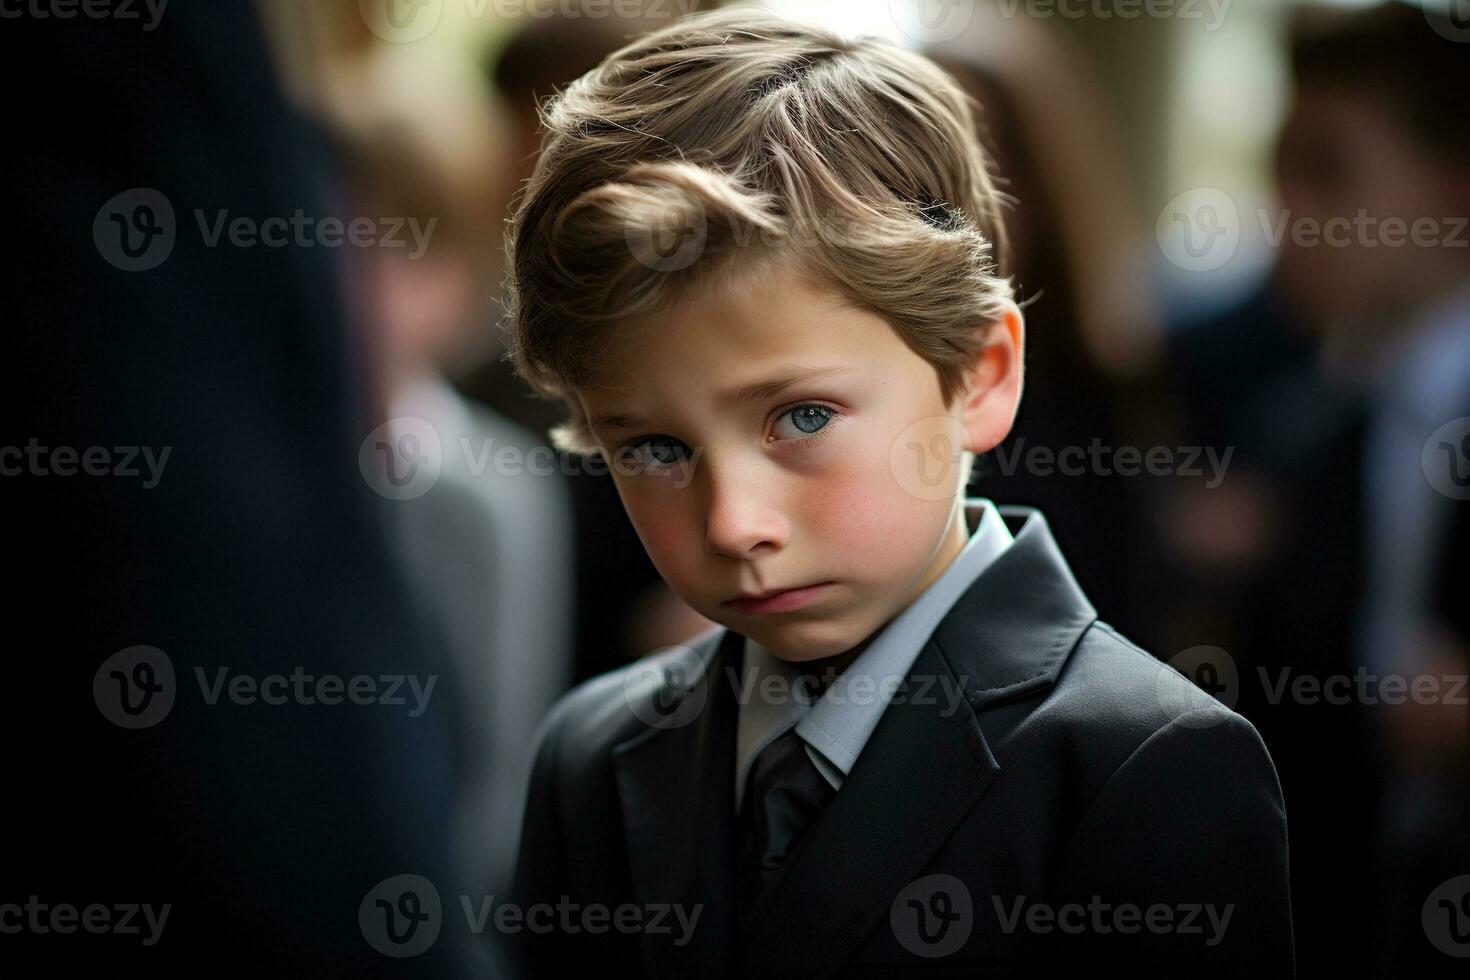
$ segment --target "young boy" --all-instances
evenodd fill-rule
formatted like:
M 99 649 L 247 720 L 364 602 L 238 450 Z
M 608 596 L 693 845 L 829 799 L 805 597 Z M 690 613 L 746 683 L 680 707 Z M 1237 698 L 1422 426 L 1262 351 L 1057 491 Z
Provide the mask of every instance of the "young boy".
M 620 49 L 547 106 L 542 154 L 511 222 L 508 290 L 518 369 L 540 391 L 563 398 L 571 418 L 553 433 L 559 447 L 605 460 L 642 543 L 672 589 L 717 628 L 573 690 L 555 707 L 539 735 L 507 930 L 515 933 L 530 974 L 658 976 L 879 975 L 924 970 L 985 976 L 1048 975 L 1067 967 L 1126 967 L 1132 976 L 1292 976 L 1285 814 L 1274 767 L 1254 727 L 1096 619 L 1038 512 L 964 496 L 971 459 L 1005 439 L 1022 393 L 1023 323 L 1008 281 L 997 274 L 998 202 L 962 90 L 927 59 L 871 38 L 848 40 L 744 7 L 690 17 Z

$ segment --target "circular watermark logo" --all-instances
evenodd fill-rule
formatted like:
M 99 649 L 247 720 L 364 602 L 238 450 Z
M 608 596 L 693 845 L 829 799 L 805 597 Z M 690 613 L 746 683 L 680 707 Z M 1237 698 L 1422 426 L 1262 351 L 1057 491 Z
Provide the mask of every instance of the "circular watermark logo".
M 437 27 L 443 14 L 443 0 L 359 0 L 359 11 L 368 28 L 379 37 L 391 43 L 412 43 L 425 37 Z
M 1156 238 L 1163 255 L 1172 265 L 1189 272 L 1207 272 L 1221 268 L 1234 256 L 1239 246 L 1241 231 L 1239 212 L 1232 198 L 1221 189 L 1206 187 L 1187 191 L 1170 200 L 1161 211 L 1156 223 Z
M 103 716 L 121 728 L 140 729 L 151 727 L 162 721 L 171 711 L 177 692 L 174 668 L 170 658 L 159 648 L 138 644 L 116 652 L 103 661 L 95 673 L 92 686 L 94 700 Z
M 1470 500 L 1470 417 L 1461 417 L 1449 421 L 1437 428 L 1426 441 L 1421 454 L 1421 466 L 1426 477 L 1433 488 L 1442 495 L 1457 500 Z
M 1186 676 L 1196 687 L 1229 708 L 1234 708 L 1240 694 L 1240 682 L 1235 662 L 1228 652 L 1217 646 L 1201 645 L 1182 650 L 1166 662 Z M 1168 712 L 1179 716 L 1179 723 L 1185 727 L 1204 728 L 1218 724 L 1225 716 L 1217 712 L 1189 713 L 1196 700 L 1192 693 L 1178 684 L 1176 677 L 1161 671 L 1156 681 L 1156 696 L 1159 704 Z
M 1421 922 L 1427 938 L 1442 953 L 1455 958 L 1470 958 L 1470 873 L 1448 879 L 1435 888 L 1426 899 L 1421 910 Z
M 632 254 L 638 262 L 648 268 L 663 272 L 677 271 L 692 265 L 703 253 L 708 238 L 708 218 L 703 207 L 695 204 L 691 207 L 675 209 L 661 215 L 651 226 L 642 222 L 627 221 L 624 231 L 625 240 Z
M 962 423 L 952 416 L 940 415 L 922 419 L 905 428 L 894 441 L 890 450 L 890 470 L 903 490 L 916 498 L 935 501 L 954 498 L 968 434 Z
M 395 500 L 405 500 L 422 496 L 432 488 L 440 476 L 443 462 L 442 444 L 437 430 L 428 420 L 415 416 L 399 416 L 389 420 L 371 431 L 359 447 L 359 470 L 370 487 L 382 496 Z
M 948 874 L 932 874 L 913 881 L 897 897 L 890 907 L 890 925 L 896 938 L 905 949 L 919 957 L 936 958 L 951 955 L 963 947 L 969 938 L 974 924 L 973 900 L 969 889 L 959 878 Z
M 1433 30 L 1442 37 L 1453 42 L 1460 43 L 1470 42 L 1470 0 L 1441 0 L 1437 3 L 1427 3 L 1421 4 L 1424 16 Z
M 171 202 L 163 193 L 153 188 L 139 187 L 115 195 L 102 206 L 94 219 L 93 230 L 94 243 L 101 256 L 115 267 L 128 272 L 148 271 L 159 266 L 169 257 L 175 245 L 177 232 L 175 214 Z
M 693 678 L 682 660 L 669 658 L 657 651 L 628 668 L 624 684 L 624 698 L 630 709 L 641 721 L 653 728 L 669 729 L 682 727 L 695 719 L 703 709 L 708 697 L 708 686 L 702 678 Z
M 364 897 L 359 908 L 359 923 L 363 936 L 373 948 L 384 955 L 396 958 L 405 958 L 419 955 L 431 947 L 437 939 L 442 925 L 442 903 L 438 892 L 433 883 L 423 876 L 409 873 L 392 876 L 378 883 Z
M 974 0 L 888 0 L 889 16 L 900 32 L 911 40 L 921 45 L 930 45 L 952 40 L 962 35 L 972 21 L 975 11 Z

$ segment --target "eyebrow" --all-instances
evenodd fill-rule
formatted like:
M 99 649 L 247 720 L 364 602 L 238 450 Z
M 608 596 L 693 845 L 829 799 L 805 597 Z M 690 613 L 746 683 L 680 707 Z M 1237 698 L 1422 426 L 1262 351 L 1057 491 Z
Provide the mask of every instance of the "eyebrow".
M 855 368 L 847 367 L 800 368 L 786 374 L 762 381 L 756 382 L 720 393 L 716 398 L 722 402 L 744 402 L 762 400 L 775 396 L 792 387 L 801 384 L 813 383 L 853 372 Z M 629 429 L 649 424 L 646 418 L 613 413 L 595 416 L 590 421 L 590 426 L 595 429 Z

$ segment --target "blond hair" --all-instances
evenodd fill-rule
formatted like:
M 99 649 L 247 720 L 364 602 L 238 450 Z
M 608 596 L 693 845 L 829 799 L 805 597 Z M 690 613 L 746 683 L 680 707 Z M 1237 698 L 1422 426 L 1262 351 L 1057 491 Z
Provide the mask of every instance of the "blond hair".
M 615 335 L 638 326 L 648 329 L 696 289 L 730 288 L 731 282 L 779 262 L 835 289 L 854 305 L 883 316 L 907 345 L 934 367 L 945 404 L 961 391 L 975 352 L 1012 297 L 1012 284 L 996 269 L 1003 234 L 997 194 L 976 135 L 970 95 L 928 58 L 874 37 L 848 38 L 753 8 L 736 7 L 695 14 L 620 48 L 541 107 L 544 136 L 537 166 L 516 201 L 507 231 L 506 311 L 516 369 L 540 395 L 562 398 L 571 416 L 550 433 L 554 446 L 574 453 L 598 449 L 572 389 L 589 384 L 604 364 Z

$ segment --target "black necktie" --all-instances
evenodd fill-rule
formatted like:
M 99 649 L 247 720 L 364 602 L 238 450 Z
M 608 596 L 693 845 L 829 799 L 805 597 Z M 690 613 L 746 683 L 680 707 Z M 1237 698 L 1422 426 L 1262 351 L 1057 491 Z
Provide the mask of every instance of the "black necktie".
M 764 888 L 796 847 L 805 831 L 835 794 L 835 790 L 819 772 L 806 751 L 804 742 L 792 728 L 763 749 L 756 757 L 749 774 L 738 823 L 738 849 L 736 876 L 742 928 L 748 923 L 750 913 Z

